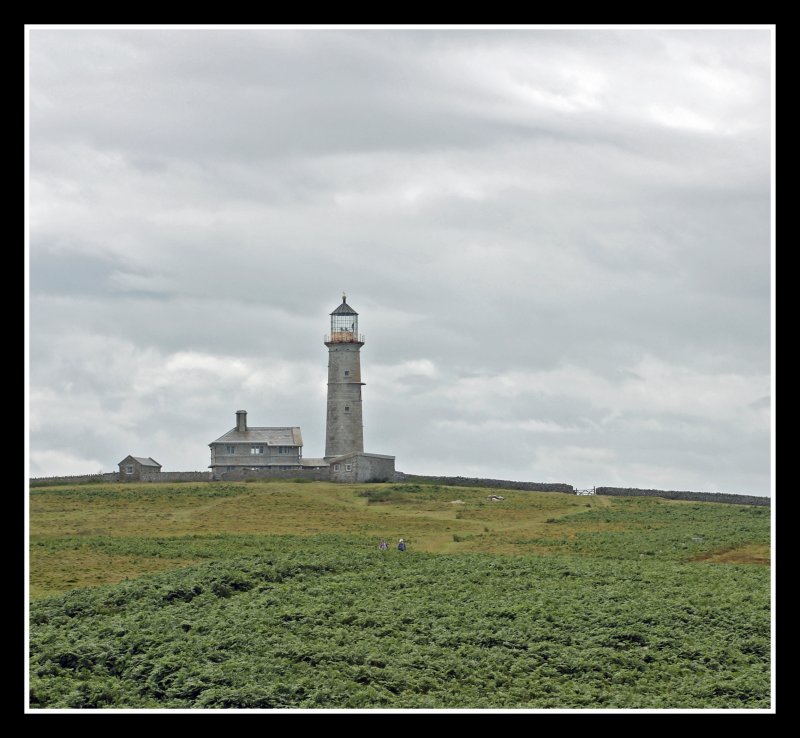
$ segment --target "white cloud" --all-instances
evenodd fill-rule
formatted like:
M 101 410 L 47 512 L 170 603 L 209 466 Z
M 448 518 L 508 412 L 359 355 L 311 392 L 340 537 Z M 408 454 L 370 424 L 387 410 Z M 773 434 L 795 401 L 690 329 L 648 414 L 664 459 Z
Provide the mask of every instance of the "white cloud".
M 576 426 L 566 426 L 553 422 L 533 419 L 515 420 L 481 420 L 472 422 L 465 420 L 433 420 L 433 425 L 440 428 L 446 432 L 455 430 L 478 434 L 483 434 L 503 431 L 532 432 L 543 434 L 583 433 L 587 429 Z
M 681 107 L 665 108 L 658 106 L 652 106 L 649 111 L 652 118 L 656 123 L 672 128 L 681 129 L 697 132 L 711 132 L 715 130 L 715 126 L 713 122 L 706 117 L 692 110 Z
M 662 361 L 647 355 L 630 367 L 620 366 L 616 379 L 603 376 L 586 367 L 567 365 L 551 370 L 535 372 L 505 372 L 494 375 L 458 378 L 442 391 L 445 396 L 482 414 L 503 403 L 547 397 L 580 398 L 596 410 L 607 411 L 615 415 L 626 412 L 679 415 L 725 421 L 742 420 L 746 417 L 750 421 L 758 420 L 762 430 L 766 430 L 766 415 L 750 405 L 769 389 L 763 376 L 749 376 L 730 373 L 709 373 Z
M 56 475 L 79 475 L 90 474 L 98 472 L 109 471 L 108 464 L 105 460 L 84 456 L 79 456 L 55 450 L 33 450 L 30 456 L 30 473 L 32 477 L 40 477 Z

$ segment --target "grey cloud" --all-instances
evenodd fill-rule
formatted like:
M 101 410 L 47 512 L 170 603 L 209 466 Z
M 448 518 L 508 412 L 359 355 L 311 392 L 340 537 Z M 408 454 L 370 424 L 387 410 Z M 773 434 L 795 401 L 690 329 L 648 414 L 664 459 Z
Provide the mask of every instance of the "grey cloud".
M 731 387 L 762 387 L 743 406 L 769 393 L 770 283 L 769 34 L 761 31 L 208 31 L 32 30 L 31 35 L 31 451 L 42 463 L 151 453 L 171 468 L 198 465 L 239 404 L 265 424 L 302 424 L 308 456 L 322 451 L 326 318 L 344 288 L 363 317 L 367 446 L 396 456 L 405 471 L 536 477 L 650 486 L 649 478 L 674 479 L 673 488 L 705 484 L 754 493 L 768 492 L 768 434 L 716 416 L 681 420 L 681 409 L 610 413 L 629 382 L 658 383 L 658 376 L 640 372 L 643 359 L 658 362 L 677 396 L 686 376 L 705 392 L 715 377 L 734 377 Z M 564 371 L 563 392 L 537 395 L 515 385 L 497 404 L 453 402 L 447 392 L 467 377 Z M 127 401 L 140 408 L 133 418 L 111 413 L 117 431 L 98 435 L 90 419 Z M 428 359 L 437 372 L 382 379 L 405 361 Z M 603 403 L 570 383 L 572 366 L 610 395 Z M 488 440 L 462 423 L 520 423 L 515 431 L 491 424 Z M 68 420 L 81 405 L 90 409 L 77 434 Z M 168 421 L 182 440 L 162 431 Z

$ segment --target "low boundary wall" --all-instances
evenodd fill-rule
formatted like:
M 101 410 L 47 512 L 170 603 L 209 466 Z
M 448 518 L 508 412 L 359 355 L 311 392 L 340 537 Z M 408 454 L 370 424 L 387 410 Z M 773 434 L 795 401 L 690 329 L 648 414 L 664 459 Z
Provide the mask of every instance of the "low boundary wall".
M 560 492 L 570 494 L 574 492 L 572 485 L 561 483 L 525 482 L 495 479 L 436 476 L 405 474 L 401 472 L 395 472 L 395 482 L 430 482 L 447 486 L 469 486 L 536 491 Z
M 680 500 L 763 506 L 771 506 L 771 498 L 750 495 L 723 493 L 711 493 L 687 491 L 669 491 L 650 489 L 609 487 L 596 487 L 596 495 L 621 496 L 650 496 Z

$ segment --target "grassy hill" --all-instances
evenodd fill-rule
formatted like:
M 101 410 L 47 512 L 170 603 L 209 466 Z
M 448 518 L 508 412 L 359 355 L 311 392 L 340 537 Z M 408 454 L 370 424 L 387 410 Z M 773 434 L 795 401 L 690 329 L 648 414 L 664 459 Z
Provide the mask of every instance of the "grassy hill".
M 499 491 L 417 484 L 344 485 L 265 481 L 239 484 L 91 485 L 30 490 L 31 705 L 50 707 L 769 707 L 769 509 L 642 498 L 577 497 L 566 494 L 506 491 L 502 503 L 486 500 Z M 410 550 L 378 552 L 381 537 L 394 545 L 401 536 Z

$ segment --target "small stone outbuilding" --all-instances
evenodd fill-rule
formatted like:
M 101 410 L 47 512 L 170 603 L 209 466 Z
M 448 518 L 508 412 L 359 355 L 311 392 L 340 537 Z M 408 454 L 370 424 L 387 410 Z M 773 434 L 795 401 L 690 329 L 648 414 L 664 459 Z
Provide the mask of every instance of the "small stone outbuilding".
M 395 456 L 361 452 L 353 452 L 351 453 L 326 459 L 329 465 L 331 481 L 356 483 L 369 482 L 387 482 L 394 481 L 395 471 Z
M 143 475 L 151 475 L 155 473 L 160 473 L 162 466 L 156 461 L 149 457 L 137 457 L 129 455 L 119 463 L 119 482 L 138 481 L 142 481 Z

